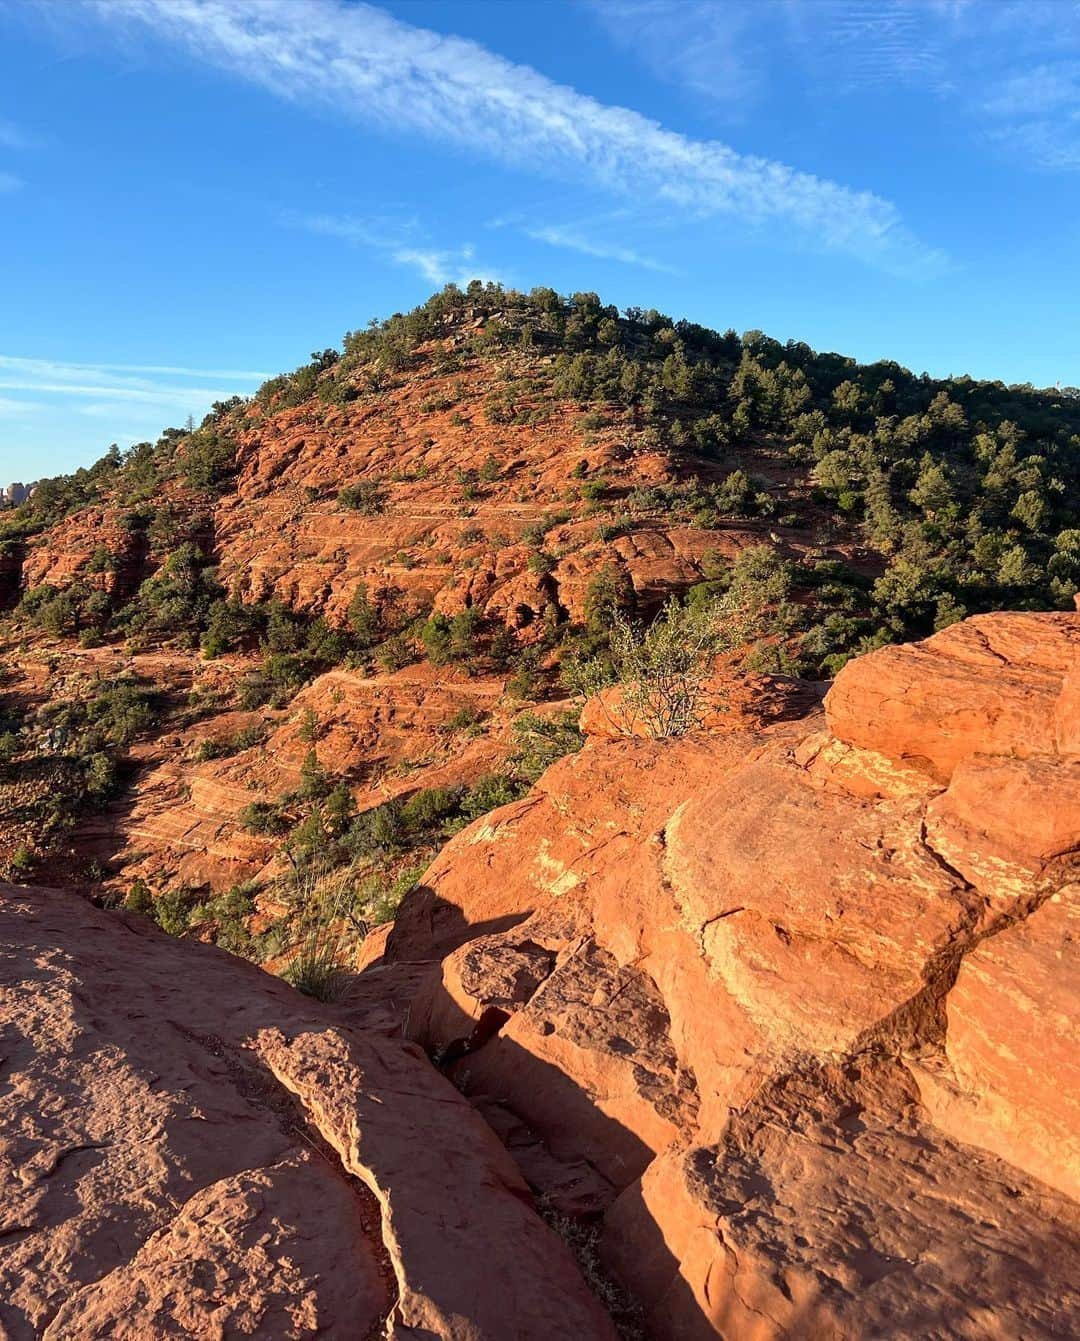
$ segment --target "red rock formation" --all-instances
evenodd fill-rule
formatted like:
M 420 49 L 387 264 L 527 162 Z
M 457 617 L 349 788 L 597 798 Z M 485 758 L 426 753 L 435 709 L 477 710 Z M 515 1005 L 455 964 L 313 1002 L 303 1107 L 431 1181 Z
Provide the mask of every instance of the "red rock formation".
M 839 674 L 827 700 L 829 727 L 837 738 L 917 765 L 939 780 L 947 781 L 958 762 L 974 753 L 1027 756 L 1057 753 L 1057 733 L 1073 731 L 1076 724 L 1054 717 L 1066 676 L 1075 676 L 1080 662 L 1080 627 L 1074 614 L 982 615 L 951 626 L 922 643 L 884 648 L 872 656 L 851 661 Z
M 1058 749 L 1072 734 L 1067 704 L 1080 641 L 1080 616 L 1023 614 L 975 618 L 914 647 L 884 649 L 846 667 L 826 701 L 827 732 L 816 712 L 799 721 L 725 720 L 725 730 L 667 742 L 616 737 L 606 724 L 595 743 L 549 770 L 529 797 L 479 820 L 444 848 L 364 975 L 424 973 L 407 1010 L 409 1027 L 503 1131 L 523 1122 L 550 1157 L 522 1161 L 535 1185 L 561 1195 L 571 1168 L 593 1175 L 589 1197 L 603 1205 L 605 1260 L 644 1302 L 654 1338 L 933 1336 L 1055 1337 L 1068 1334 L 1078 1310 L 1080 1059 L 1075 1028 L 1080 991 L 1074 947 L 1080 840 L 1076 762 Z
M 3 1038 L 3 1091 L 0 1095 L 0 1333 L 11 1338 L 257 1337 L 275 1341 L 322 1336 L 484 1339 L 614 1338 L 611 1324 L 582 1281 L 564 1244 L 539 1221 L 515 1165 L 476 1113 L 409 1043 L 356 1031 L 263 972 L 208 947 L 171 940 L 139 918 L 100 912 L 72 894 L 0 886 L 0 1034 Z

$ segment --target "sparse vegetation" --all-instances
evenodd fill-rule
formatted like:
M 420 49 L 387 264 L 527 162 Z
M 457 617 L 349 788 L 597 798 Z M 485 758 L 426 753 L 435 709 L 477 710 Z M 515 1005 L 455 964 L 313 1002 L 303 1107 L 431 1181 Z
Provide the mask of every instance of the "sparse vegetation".
M 655 738 L 681 735 L 701 725 L 705 682 L 718 654 L 745 645 L 753 625 L 748 610 L 727 599 L 702 604 L 682 603 L 673 597 L 647 628 L 633 622 L 617 608 L 612 615 L 607 654 L 593 657 L 577 666 L 575 689 L 590 696 L 616 684 L 620 692 L 618 703 L 607 709 L 625 731 L 640 730 Z
M 376 515 L 384 511 L 387 503 L 386 492 L 379 481 L 363 480 L 339 490 L 338 501 L 342 507 L 368 515 Z

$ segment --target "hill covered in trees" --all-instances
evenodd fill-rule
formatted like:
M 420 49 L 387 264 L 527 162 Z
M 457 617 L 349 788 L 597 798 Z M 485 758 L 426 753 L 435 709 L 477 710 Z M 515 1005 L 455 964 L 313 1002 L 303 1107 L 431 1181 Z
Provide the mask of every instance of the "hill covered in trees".
M 468 403 L 472 387 L 452 386 L 419 406 L 421 414 L 456 409 L 451 419 L 496 426 L 540 426 L 557 407 L 577 406 L 582 448 L 615 436 L 629 461 L 639 454 L 666 453 L 671 479 L 652 489 L 630 477 L 611 482 L 575 461 L 565 483 L 571 496 L 540 501 L 589 503 L 591 514 L 626 532 L 664 513 L 706 530 L 742 517 L 811 529 L 820 540 L 857 540 L 880 556 L 881 573 L 856 596 L 845 592 L 846 620 L 830 619 L 801 644 L 801 665 L 850 650 L 864 640 L 923 634 L 968 613 L 1006 606 L 1065 606 L 1080 583 L 1080 530 L 1076 529 L 1080 447 L 1080 402 L 1074 394 L 958 378 L 938 381 L 887 362 L 864 365 L 793 342 L 783 345 L 758 332 L 721 334 L 650 311 L 606 308 L 593 293 L 563 299 L 548 289 L 522 294 L 476 283 L 466 292 L 448 288 L 414 311 L 345 335 L 342 353 L 326 349 L 296 371 L 270 380 L 250 399 L 219 403 L 193 433 L 169 428 L 156 443 L 111 450 L 91 468 L 41 483 L 32 501 L 8 514 L 1 533 L 9 561 L 13 549 L 82 509 L 104 502 L 127 510 L 123 525 L 149 534 L 162 560 L 173 535 L 161 490 L 196 496 L 202 508 L 240 489 L 244 471 L 281 416 L 292 410 L 332 430 L 339 407 L 377 401 L 414 376 L 444 378 L 480 368 L 491 374 L 480 403 Z M 56 612 L 40 587 L 22 593 L 24 612 L 61 628 L 124 629 L 126 601 L 75 609 L 78 593 Z M 392 509 L 386 486 L 401 480 L 368 472 L 336 491 L 340 505 L 366 513 Z M 505 464 L 495 454 L 478 469 L 460 466 L 463 507 L 503 477 Z M 184 616 L 203 632 L 219 596 L 211 581 Z M 104 572 L 117 556 L 102 551 L 85 568 Z M 124 593 L 154 603 L 165 582 L 156 591 Z
M 106 896 L 154 907 L 176 930 L 196 925 L 259 958 L 283 948 L 266 930 L 311 904 L 320 880 L 350 872 L 345 902 L 359 925 L 389 915 L 419 864 L 455 828 L 528 787 L 546 763 L 582 741 L 574 724 L 581 696 L 642 666 L 642 630 L 661 614 L 654 654 L 686 644 L 683 628 L 724 625 L 702 648 L 738 658 L 749 673 L 829 678 L 853 655 L 995 609 L 1068 609 L 1080 584 L 1080 399 L 1068 392 L 915 375 L 891 361 L 867 365 L 757 333 L 719 333 L 649 311 L 608 308 L 593 294 L 517 293 L 477 283 L 355 332 L 247 398 L 216 404 L 200 425 L 107 454 L 90 468 L 40 483 L 31 500 L 0 515 L 0 603 L 5 607 L 0 806 L 16 874 L 62 878 L 68 869 Z

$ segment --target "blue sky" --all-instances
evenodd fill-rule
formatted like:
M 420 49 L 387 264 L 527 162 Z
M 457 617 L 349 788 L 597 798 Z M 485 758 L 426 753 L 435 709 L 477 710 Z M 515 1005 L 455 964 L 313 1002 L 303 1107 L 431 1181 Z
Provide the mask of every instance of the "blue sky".
M 608 302 L 657 308 L 719 328 L 757 329 L 870 360 L 889 356 L 917 369 L 1047 385 L 1079 382 L 1080 5 L 1068 0 L 708 0 L 394 0 L 381 6 L 314 0 L 0 0 L 0 479 L 37 477 L 91 462 L 115 440 L 125 447 L 301 361 L 373 317 L 410 307 L 447 281 L 494 277 L 514 286 L 596 290 Z

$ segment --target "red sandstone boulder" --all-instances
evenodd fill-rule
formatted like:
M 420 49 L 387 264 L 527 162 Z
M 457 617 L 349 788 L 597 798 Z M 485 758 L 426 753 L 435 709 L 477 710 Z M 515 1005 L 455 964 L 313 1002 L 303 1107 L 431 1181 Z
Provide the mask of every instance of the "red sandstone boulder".
M 958 934 L 969 913 L 961 885 L 918 839 L 918 812 L 913 806 L 874 804 L 808 786 L 800 771 L 782 757 L 736 767 L 720 785 L 694 797 L 675 812 L 666 829 L 664 872 L 686 925 L 692 931 L 712 974 L 760 1032 L 772 1064 L 790 1053 L 842 1056 L 865 1032 L 921 991 L 927 961 Z
M 1056 753 L 1058 737 L 1067 738 L 1076 726 L 1057 715 L 1065 679 L 1080 668 L 1080 619 L 1074 614 L 1009 614 L 978 616 L 948 628 L 921 643 L 884 648 L 845 665 L 825 700 L 829 729 L 838 739 L 915 765 L 939 780 L 948 780 L 959 761 L 975 753 L 1027 756 Z
M 959 1139 L 983 1146 L 1080 1201 L 1080 885 L 1067 887 L 1026 917 L 1010 923 L 964 956 L 956 981 L 946 999 L 945 1066 L 923 1072 L 923 1099 L 937 1124 Z
M 521 1146 L 532 1186 L 557 1198 L 575 1158 L 604 1174 L 603 1259 L 645 1306 L 650 1335 L 665 1341 L 904 1336 L 1053 1338 L 1066 1333 L 1079 1305 L 1080 1221 L 1075 1195 L 1076 975 L 1066 917 L 1075 913 L 1076 772 L 1059 751 L 1062 691 L 1080 627 L 1076 615 L 1018 616 L 971 621 L 919 647 L 888 649 L 846 669 L 827 702 L 835 733 L 820 731 L 820 715 L 763 726 L 744 715 L 729 729 L 658 742 L 598 728 L 586 749 L 548 770 L 530 796 L 479 821 L 448 844 L 384 941 L 382 966 L 423 969 L 407 1024 L 508 1134 L 514 1114 L 533 1136 Z
M 926 832 L 936 852 L 968 880 L 989 895 L 1026 899 L 1041 879 L 1080 848 L 1080 760 L 1069 763 L 1053 757 L 1013 758 L 973 755 L 958 766 L 947 790 L 932 800 L 926 810 Z
M 521 1174 L 482 1120 L 416 1049 L 400 1041 L 361 1036 L 262 971 L 210 948 L 168 938 L 140 919 L 98 911 L 74 895 L 0 887 L 0 1023 L 4 1068 L 0 1107 L 0 1333 L 15 1338 L 257 1337 L 272 1341 L 329 1336 L 430 1337 L 469 1341 L 566 1336 L 614 1339 L 608 1319 L 579 1276 L 567 1249 L 534 1215 Z
M 672 1150 L 654 1162 L 640 1184 L 623 1194 L 606 1217 L 602 1257 L 618 1274 L 634 1280 L 653 1334 L 685 1341 L 788 1341 L 853 1341 L 857 1338 L 1056 1338 L 1070 1334 L 1077 1309 L 1075 1205 L 1001 1162 L 950 1138 L 927 1122 L 904 1067 L 868 1058 L 836 1068 L 811 1067 L 781 1075 L 759 1092 L 716 1141 Z

